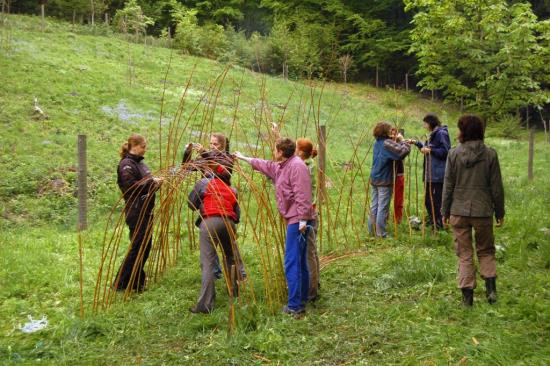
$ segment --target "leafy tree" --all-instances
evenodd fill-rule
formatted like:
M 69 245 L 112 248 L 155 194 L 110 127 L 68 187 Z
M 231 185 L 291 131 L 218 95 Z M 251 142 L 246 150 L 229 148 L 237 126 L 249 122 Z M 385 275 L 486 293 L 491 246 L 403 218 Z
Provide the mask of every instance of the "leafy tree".
M 136 0 L 128 0 L 123 9 L 117 10 L 114 19 L 114 23 L 117 28 L 124 33 L 134 33 L 136 37 L 145 33 L 147 26 L 154 24 L 154 21 L 150 18 L 144 15 L 142 10 Z
M 470 106 L 491 117 L 511 112 L 528 105 L 534 100 L 540 100 L 544 94 L 541 90 L 540 83 L 544 77 L 544 50 L 537 35 L 538 23 L 528 4 L 520 3 L 509 5 L 505 0 L 405 0 L 408 9 L 419 9 L 413 20 L 415 27 L 411 35 L 413 43 L 410 50 L 415 53 L 419 62 L 418 73 L 422 78 L 419 84 L 424 90 L 441 90 L 447 100 L 465 102 Z

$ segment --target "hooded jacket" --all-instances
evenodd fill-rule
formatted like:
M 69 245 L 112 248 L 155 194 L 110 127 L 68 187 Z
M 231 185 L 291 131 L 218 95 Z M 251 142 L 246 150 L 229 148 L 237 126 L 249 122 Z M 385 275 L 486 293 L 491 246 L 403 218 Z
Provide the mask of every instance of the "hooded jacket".
M 447 125 L 443 125 L 435 128 L 430 134 L 427 141 L 423 143 L 417 140 L 416 145 L 418 148 L 427 147 L 431 149 L 430 154 L 424 156 L 424 172 L 423 176 L 425 182 L 442 183 L 444 179 L 447 156 L 451 146 Z
M 157 188 L 153 182 L 150 169 L 143 161 L 143 156 L 139 156 L 131 154 L 128 154 L 120 160 L 117 171 L 117 182 L 120 189 L 123 194 L 126 203 L 125 207 L 126 221 L 129 225 L 133 225 L 139 220 L 140 214 L 147 216 L 151 215 L 155 202 L 155 192 Z
M 448 156 L 443 189 L 443 196 L 441 212 L 445 218 L 451 215 L 473 217 L 490 217 L 494 215 L 497 219 L 501 219 L 505 216 L 504 199 L 504 192 L 498 156 L 495 150 L 486 146 L 482 140 L 464 142 L 451 150 Z

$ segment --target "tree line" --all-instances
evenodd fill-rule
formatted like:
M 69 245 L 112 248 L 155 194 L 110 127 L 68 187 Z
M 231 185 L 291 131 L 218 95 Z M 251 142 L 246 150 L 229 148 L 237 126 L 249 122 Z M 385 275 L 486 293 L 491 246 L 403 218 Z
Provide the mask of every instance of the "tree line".
M 1 0 L 3 10 L 10 7 L 12 12 L 39 13 L 42 3 L 48 15 L 76 22 L 100 26 L 108 25 L 121 32 L 138 36 L 146 34 L 169 39 L 173 45 L 184 53 L 233 63 L 258 71 L 294 79 L 313 78 L 341 81 L 368 81 L 378 86 L 390 85 L 398 87 L 415 88 L 495 119 L 512 114 L 527 113 L 542 117 L 550 102 L 548 90 L 550 75 L 546 66 L 550 60 L 550 3 L 545 0 L 519 1 L 507 0 L 212 0 Z

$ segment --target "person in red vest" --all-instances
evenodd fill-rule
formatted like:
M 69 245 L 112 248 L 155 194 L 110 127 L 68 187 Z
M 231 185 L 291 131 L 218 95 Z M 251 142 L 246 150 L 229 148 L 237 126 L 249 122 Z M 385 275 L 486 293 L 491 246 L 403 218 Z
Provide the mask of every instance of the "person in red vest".
M 196 183 L 188 198 L 188 206 L 193 210 L 199 210 L 200 216 L 196 223 L 200 230 L 200 260 L 202 279 L 202 285 L 198 300 L 195 306 L 188 310 L 193 313 L 211 313 L 214 307 L 215 295 L 215 267 L 218 259 L 216 250 L 216 246 L 220 246 L 224 255 L 226 273 L 230 273 L 232 266 L 236 268 L 236 274 L 235 283 L 231 283 L 230 290 L 235 296 L 237 293 L 237 282 L 242 280 L 243 264 L 238 253 L 236 241 L 236 225 L 240 219 L 240 211 L 238 200 L 237 190 L 230 186 L 230 174 L 226 166 L 217 162 L 214 157 L 203 172 L 205 177 Z

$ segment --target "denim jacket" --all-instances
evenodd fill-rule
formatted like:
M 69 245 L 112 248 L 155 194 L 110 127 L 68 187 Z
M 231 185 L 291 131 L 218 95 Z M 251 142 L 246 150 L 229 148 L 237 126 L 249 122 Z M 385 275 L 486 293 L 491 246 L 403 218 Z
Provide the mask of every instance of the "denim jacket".
M 404 159 L 410 152 L 410 146 L 404 142 L 396 142 L 388 138 L 377 138 L 373 150 L 373 162 L 370 177 L 370 184 L 376 186 L 387 186 L 392 185 L 394 181 L 393 170 L 393 166 L 392 162 Z

